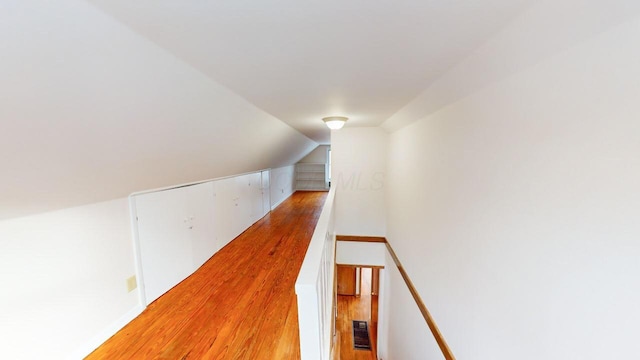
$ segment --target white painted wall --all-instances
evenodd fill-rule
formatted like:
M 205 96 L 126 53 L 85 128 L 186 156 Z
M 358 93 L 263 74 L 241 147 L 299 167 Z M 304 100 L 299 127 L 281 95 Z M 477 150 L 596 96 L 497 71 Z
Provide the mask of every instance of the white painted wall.
M 274 209 L 290 196 L 292 195 L 295 190 L 294 186 L 295 168 L 296 167 L 293 165 L 271 169 L 270 175 L 271 177 L 271 186 L 270 190 L 271 194 L 271 209 Z
M 419 310 L 404 280 L 389 253 L 385 249 L 384 254 L 386 265 L 385 269 L 381 271 L 379 306 L 378 339 L 378 357 L 382 359 L 431 360 L 444 359 L 436 341 Z M 408 337 L 418 341 L 408 344 L 404 338 Z
M 299 161 L 299 163 L 321 163 L 325 164 L 328 163 L 328 149 L 331 147 L 328 145 L 320 145 L 312 151 Z
M 81 358 L 139 312 L 137 291 L 126 293 L 125 279 L 135 273 L 134 258 L 126 196 L 133 192 L 292 164 L 318 145 L 287 125 L 249 103 L 84 1 L 77 0 L 45 1 L 9 1 L 0 4 L 0 126 L 0 259 L 0 284 L 4 290 L 0 303 L 1 358 Z
M 137 290 L 128 293 L 125 279 L 136 274 L 127 198 L 111 201 L 4 221 L 0 222 L 0 283 L 3 290 L 0 299 L 0 336 L 3 340 L 0 349 L 0 357 L 10 359 L 48 359 L 81 358 L 113 334 L 111 330 L 116 330 L 127 322 L 141 311 Z
M 504 79 L 578 43 L 586 40 L 621 22 L 636 17 L 640 9 L 640 2 L 629 0 L 614 0 L 605 2 L 598 0 L 538 0 L 529 5 L 521 15 L 516 18 L 467 57 L 430 84 L 421 94 L 382 124 L 385 130 L 392 132 L 445 107 L 487 86 L 496 81 Z
M 3 250 L 0 254 L 0 283 L 4 289 L 14 289 L 11 294 L 0 298 L 0 334 L 6 341 L 0 350 L 0 357 L 20 359 L 48 358 L 57 359 L 82 359 L 141 312 L 145 305 L 187 277 L 220 248 L 263 216 L 260 172 L 173 189 L 133 196 L 132 204 L 137 205 L 140 228 L 130 226 L 129 199 L 121 199 L 4 221 L 0 222 L 0 237 Z M 140 267 L 144 272 L 137 271 L 132 232 L 147 238 L 139 245 L 142 252 Z M 137 275 L 138 288 L 129 294 L 126 285 L 126 278 Z M 146 302 L 142 301 L 143 280 L 146 287 Z M 216 186 L 223 182 L 231 183 L 231 188 Z M 33 346 L 33 339 L 39 339 L 39 346 Z
M 381 128 L 344 128 L 337 131 L 332 131 L 332 186 L 336 188 L 336 232 L 341 235 L 382 236 L 386 235 L 385 220 L 385 198 L 386 164 L 388 141 L 388 135 Z
M 33 1 L 8 0 L 0 3 L 0 80 L 0 170 L 0 219 L 4 219 L 124 197 L 133 192 L 293 164 L 318 145 L 286 124 L 256 107 L 150 41 L 83 0 Z
M 601 3 L 600 14 L 593 14 L 594 2 L 585 7 L 576 1 L 573 16 L 561 17 L 548 2 L 528 13 L 538 16 L 536 31 L 547 25 L 570 32 L 577 26 L 602 29 L 571 43 L 507 77 L 501 78 L 391 134 L 389 147 L 387 233 L 389 239 L 458 359 L 492 360 L 636 358 L 640 350 L 637 338 L 640 319 L 640 261 L 640 227 L 637 219 L 640 212 L 640 123 L 637 118 L 640 111 L 640 46 L 640 17 L 613 11 L 627 5 L 629 11 L 637 7 L 631 2 Z M 403 350 L 423 341 L 425 334 L 407 331 L 402 339 L 391 323 L 387 358 L 406 358 Z M 408 298 L 393 299 L 388 309 L 402 320 L 420 316 Z M 498 62 L 520 47 L 508 47 L 496 53 L 488 49 L 484 56 Z M 527 17 L 514 21 L 513 27 L 532 20 Z
M 231 209 L 218 209 L 213 182 L 209 182 L 190 186 L 133 196 L 132 200 L 135 204 L 137 239 L 139 246 L 145 296 L 145 305 L 149 304 L 190 275 L 221 248 L 223 239 L 218 239 L 217 225 L 219 225 L 217 211 L 229 213 Z M 225 224 L 230 227 L 230 221 Z
M 170 189 L 140 194 L 132 196 L 136 216 L 135 229 L 137 244 L 140 249 L 139 253 L 144 287 L 144 305 L 149 304 L 192 274 L 218 251 L 256 222 L 265 216 L 269 208 L 263 204 L 261 171 Z
M 347 241 L 337 241 L 336 258 L 336 264 L 354 265 L 385 266 L 385 261 L 386 245 L 383 243 L 374 243 Z

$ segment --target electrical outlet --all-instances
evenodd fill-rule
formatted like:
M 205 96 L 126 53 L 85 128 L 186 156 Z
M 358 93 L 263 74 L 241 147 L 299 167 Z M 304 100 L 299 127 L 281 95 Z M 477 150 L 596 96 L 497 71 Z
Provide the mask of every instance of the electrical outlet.
M 128 292 L 130 292 L 137 288 L 137 283 L 136 276 L 134 275 L 126 279 L 127 288 Z

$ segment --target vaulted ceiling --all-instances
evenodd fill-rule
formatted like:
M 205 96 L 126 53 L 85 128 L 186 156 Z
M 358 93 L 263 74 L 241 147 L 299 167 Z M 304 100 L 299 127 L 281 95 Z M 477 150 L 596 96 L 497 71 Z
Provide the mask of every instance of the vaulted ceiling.
M 5 0 L 0 6 L 0 219 L 19 216 L 124 197 L 133 192 L 292 164 L 319 145 L 330 142 L 330 133 L 320 119 L 330 115 L 349 116 L 348 126 L 377 126 L 390 119 L 450 69 L 461 62 L 526 8 L 529 0 L 452 1 L 448 0 L 377 1 L 351 0 L 296 1 L 292 0 L 245 1 L 165 0 Z
M 88 0 L 107 13 L 260 108 L 290 125 L 318 143 L 329 143 L 329 132 L 320 121 L 323 116 L 344 115 L 349 117 L 349 126 L 378 126 L 407 104 L 448 68 L 456 64 L 521 11 L 528 0 L 485 0 L 481 1 L 403 0 L 394 1 L 344 0 L 305 1 L 293 0 L 260 1 L 252 0 L 232 1 L 176 0 Z

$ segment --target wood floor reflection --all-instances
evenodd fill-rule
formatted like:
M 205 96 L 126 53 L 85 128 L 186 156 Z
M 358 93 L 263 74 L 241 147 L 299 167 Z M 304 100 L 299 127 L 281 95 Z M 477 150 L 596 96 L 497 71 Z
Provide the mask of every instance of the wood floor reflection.
M 338 318 L 336 324 L 339 335 L 339 351 L 341 360 L 377 360 L 377 322 L 375 325 L 371 320 L 371 314 L 372 302 L 375 310 L 377 309 L 378 301 L 378 296 L 371 296 L 371 269 L 367 268 L 362 268 L 362 281 L 361 294 L 359 297 L 344 295 L 338 295 Z M 372 346 L 372 350 L 356 350 L 353 346 L 352 320 L 364 320 L 368 321 L 370 338 Z
M 148 306 L 144 312 L 87 357 L 88 359 L 300 359 L 296 297 L 294 291 L 294 284 L 326 197 L 327 192 L 297 192 L 264 218 L 259 221 L 217 253 L 192 275 Z

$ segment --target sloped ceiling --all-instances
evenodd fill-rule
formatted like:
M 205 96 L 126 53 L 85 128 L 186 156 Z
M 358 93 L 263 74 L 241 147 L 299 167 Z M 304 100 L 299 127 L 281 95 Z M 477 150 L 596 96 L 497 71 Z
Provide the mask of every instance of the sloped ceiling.
M 433 82 L 419 95 L 383 123 L 381 127 L 391 133 L 417 120 L 422 119 L 449 105 L 470 95 L 484 87 L 519 72 L 561 52 L 588 38 L 636 17 L 640 14 L 640 2 L 633 0 L 616 0 L 604 2 L 599 0 L 540 0 L 529 6 L 499 31 Z
M 348 126 L 377 126 L 406 105 L 446 70 L 457 63 L 520 12 L 529 0 L 493 0 L 471 1 L 427 0 L 400 0 L 396 1 L 344 0 L 305 1 L 293 0 L 246 0 L 224 1 L 186 0 L 88 0 L 115 18 L 267 112 L 291 125 L 316 142 L 324 144 L 329 142 L 329 133 L 320 120 L 323 116 L 344 115 L 349 117 Z
M 0 219 L 108 200 L 125 196 L 133 192 L 295 163 L 319 144 L 329 142 L 329 133 L 319 118 L 336 114 L 350 116 L 349 126 L 377 126 L 403 107 L 523 9 L 529 0 L 446 1 L 442 0 L 380 2 L 327 0 L 319 2 L 279 1 L 129 0 L 9 0 L 0 2 L 0 180 Z
M 0 153 L 0 219 L 8 218 L 124 197 L 132 192 L 291 164 L 310 152 L 317 144 L 283 122 L 268 114 L 111 18 L 84 1 L 62 0 L 58 1 L 7 1 L 0 3 Z

